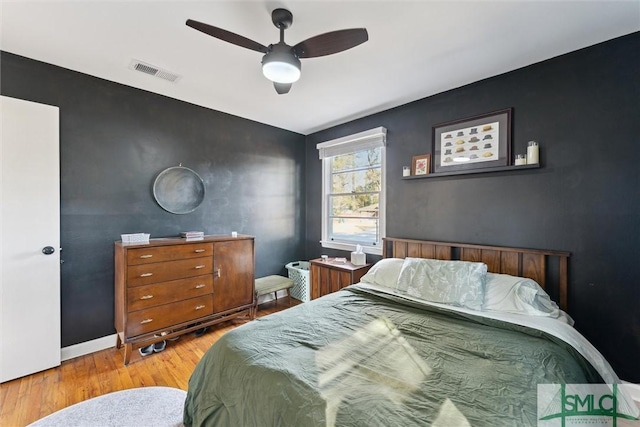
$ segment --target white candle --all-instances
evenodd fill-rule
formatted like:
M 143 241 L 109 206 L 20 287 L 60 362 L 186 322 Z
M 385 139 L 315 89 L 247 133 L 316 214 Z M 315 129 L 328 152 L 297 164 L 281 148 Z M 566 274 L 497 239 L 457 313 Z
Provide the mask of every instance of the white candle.
M 531 141 L 528 143 L 527 152 L 527 164 L 535 164 L 539 163 L 539 147 L 537 142 L 535 141 Z
M 515 165 L 526 165 L 527 163 L 527 159 L 525 155 L 523 154 L 517 154 L 515 160 Z
M 403 177 L 405 177 L 410 176 L 411 172 L 411 170 L 409 166 L 404 166 L 403 169 Z

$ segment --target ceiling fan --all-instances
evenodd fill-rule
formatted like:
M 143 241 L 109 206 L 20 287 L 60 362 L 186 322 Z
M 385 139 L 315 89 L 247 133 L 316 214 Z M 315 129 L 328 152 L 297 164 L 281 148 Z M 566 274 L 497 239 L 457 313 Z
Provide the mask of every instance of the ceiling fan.
M 365 28 L 339 30 L 318 35 L 291 46 L 284 42 L 284 30 L 292 25 L 293 17 L 291 12 L 285 9 L 279 8 L 272 11 L 272 22 L 280 31 L 280 41 L 267 47 L 252 40 L 226 30 L 190 19 L 186 20 L 186 25 L 204 33 L 229 43 L 265 54 L 262 59 L 262 68 L 264 76 L 273 82 L 277 94 L 285 94 L 289 92 L 293 83 L 300 78 L 301 70 L 300 58 L 312 58 L 324 56 L 341 52 L 362 44 L 368 40 L 368 34 Z

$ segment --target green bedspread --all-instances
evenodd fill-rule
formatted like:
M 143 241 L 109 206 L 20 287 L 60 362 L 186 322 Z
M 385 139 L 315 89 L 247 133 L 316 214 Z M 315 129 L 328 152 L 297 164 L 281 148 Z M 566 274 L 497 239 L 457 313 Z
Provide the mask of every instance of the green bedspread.
M 595 370 L 571 347 L 543 332 L 477 316 L 456 313 L 369 291 L 356 285 L 336 293 L 254 321 L 228 332 L 205 354 L 191 377 L 184 412 L 185 426 L 231 426 L 236 427 L 303 426 L 523 426 L 536 425 L 536 408 L 537 384 L 603 382 Z

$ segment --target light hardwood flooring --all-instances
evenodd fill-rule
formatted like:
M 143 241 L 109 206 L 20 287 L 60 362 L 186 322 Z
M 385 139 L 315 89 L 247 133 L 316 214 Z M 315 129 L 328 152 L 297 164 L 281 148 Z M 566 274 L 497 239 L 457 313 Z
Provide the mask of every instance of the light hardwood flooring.
M 195 366 L 209 347 L 225 333 L 246 321 L 236 320 L 212 327 L 201 338 L 188 333 L 176 341 L 168 341 L 164 351 L 141 358 L 136 349 L 128 366 L 123 365 L 124 349 L 112 348 L 62 362 L 61 366 L 1 384 L 0 389 L 0 426 L 24 426 L 56 411 L 81 401 L 111 392 L 137 387 L 152 386 L 166 386 L 187 390 L 189 377 Z M 287 298 L 281 298 L 276 300 L 259 305 L 258 317 L 288 308 Z M 292 298 L 292 305 L 299 303 Z

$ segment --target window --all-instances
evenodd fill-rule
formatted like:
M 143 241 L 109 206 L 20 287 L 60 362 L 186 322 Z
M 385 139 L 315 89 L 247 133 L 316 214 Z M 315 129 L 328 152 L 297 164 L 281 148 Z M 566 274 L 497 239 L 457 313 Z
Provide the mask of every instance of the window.
M 322 238 L 321 242 L 323 247 L 353 251 L 358 244 L 362 246 L 365 252 L 373 254 L 382 254 L 382 239 L 385 235 L 385 157 L 386 129 L 381 127 L 353 135 L 321 143 L 317 145 L 323 164 Z

